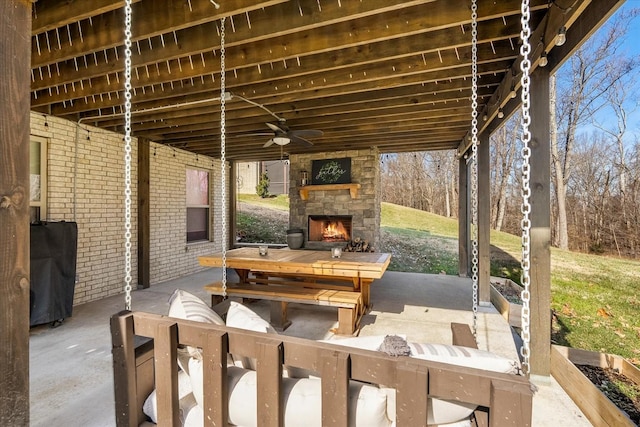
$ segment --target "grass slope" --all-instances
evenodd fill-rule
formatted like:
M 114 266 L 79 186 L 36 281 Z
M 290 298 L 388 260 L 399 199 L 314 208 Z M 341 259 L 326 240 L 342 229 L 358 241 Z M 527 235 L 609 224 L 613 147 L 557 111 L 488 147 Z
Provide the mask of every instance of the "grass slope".
M 552 309 L 554 313 L 554 340 L 559 344 L 591 350 L 618 354 L 629 359 L 636 364 L 640 364 L 640 295 L 640 262 L 609 257 L 564 251 L 551 248 L 551 275 Z M 456 220 L 397 205 L 382 203 L 380 251 L 393 253 L 391 270 L 412 272 L 457 274 L 458 264 L 458 230 Z M 521 248 L 520 237 L 501 232 L 491 231 L 491 267 L 492 275 L 508 277 L 519 283 Z M 256 196 L 241 195 L 239 201 L 280 210 L 288 210 L 288 198 L 281 196 L 261 200 Z M 273 229 L 275 225 L 261 226 L 260 218 L 252 217 L 249 211 L 241 215 L 251 217 L 252 228 Z M 288 225 L 285 221 L 280 227 L 285 231 Z

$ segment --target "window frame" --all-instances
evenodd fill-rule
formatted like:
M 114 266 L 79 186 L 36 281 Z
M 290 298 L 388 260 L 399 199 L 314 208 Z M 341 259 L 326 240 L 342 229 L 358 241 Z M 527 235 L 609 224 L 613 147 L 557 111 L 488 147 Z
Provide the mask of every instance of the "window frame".
M 48 139 L 44 137 L 34 135 L 30 135 L 30 142 L 29 151 L 30 149 L 29 162 L 30 188 L 29 194 L 30 220 L 32 222 L 39 222 L 47 220 L 47 206 L 48 182 L 47 178 L 48 174 L 48 165 L 47 161 L 48 145 Z M 35 144 L 39 144 L 39 157 L 40 165 L 39 169 L 40 175 L 40 200 L 32 200 L 31 176 L 36 174 L 32 174 L 32 163 L 33 159 L 32 152 L 32 146 Z
M 192 166 L 186 166 L 185 171 L 185 226 L 186 230 L 185 237 L 187 244 L 193 244 L 211 241 L 211 218 L 212 206 L 211 171 L 204 168 Z M 189 184 L 190 184 L 188 176 L 190 171 L 205 172 L 207 179 L 207 187 L 206 192 L 207 204 L 189 203 Z M 206 210 L 206 212 L 204 236 L 190 237 L 190 233 L 194 232 L 190 231 L 189 222 L 189 211 L 194 209 L 201 210 Z

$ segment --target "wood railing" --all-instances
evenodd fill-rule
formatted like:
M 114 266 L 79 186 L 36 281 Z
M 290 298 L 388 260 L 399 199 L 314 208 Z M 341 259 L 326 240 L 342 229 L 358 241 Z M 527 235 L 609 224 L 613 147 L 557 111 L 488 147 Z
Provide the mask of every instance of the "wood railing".
M 429 397 L 471 403 L 479 406 L 476 416 L 479 425 L 500 426 L 531 426 L 532 394 L 530 382 L 525 377 L 491 372 L 405 357 L 391 357 L 379 352 L 349 348 L 292 337 L 259 333 L 139 312 L 122 312 L 111 318 L 117 426 L 134 427 L 144 420 L 141 410 L 144 399 L 156 388 L 159 426 L 179 426 L 177 345 L 202 347 L 204 360 L 204 411 L 205 425 L 227 426 L 228 411 L 227 354 L 251 357 L 257 359 L 257 418 L 261 426 L 283 426 L 282 365 L 294 366 L 318 372 L 321 379 L 323 425 L 348 426 L 348 399 L 347 390 L 350 379 L 396 389 L 396 426 L 426 425 Z M 145 338 L 153 339 L 153 350 L 149 342 L 141 346 L 135 341 Z

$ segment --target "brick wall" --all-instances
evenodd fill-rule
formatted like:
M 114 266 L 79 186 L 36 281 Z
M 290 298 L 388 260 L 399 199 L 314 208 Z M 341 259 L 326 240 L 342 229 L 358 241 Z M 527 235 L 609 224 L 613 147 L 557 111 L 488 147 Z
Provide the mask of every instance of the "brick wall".
M 77 132 L 76 123 L 37 113 L 31 113 L 31 134 L 46 138 L 48 142 L 48 162 L 47 221 L 76 221 L 78 225 L 77 283 L 75 288 L 74 305 L 99 299 L 122 292 L 124 281 L 124 136 L 82 124 Z M 152 284 L 178 277 L 198 270 L 197 256 L 220 248 L 220 237 L 216 234 L 211 242 L 186 245 L 185 172 L 187 165 L 211 170 L 210 183 L 214 198 L 211 230 L 220 230 L 220 192 L 217 184 L 220 179 L 220 162 L 215 160 L 152 143 L 150 161 L 151 223 L 150 278 Z M 132 233 L 132 285 L 137 286 L 137 143 L 135 138 L 132 149 L 132 203 L 131 207 Z M 76 130 L 77 134 L 77 158 L 76 153 Z
M 307 215 L 352 215 L 352 238 L 359 237 L 368 241 L 376 247 L 380 240 L 380 167 L 378 149 L 368 150 L 350 150 L 338 152 L 290 155 L 290 228 L 303 228 L 306 239 L 308 236 Z M 351 182 L 361 184 L 357 198 L 353 199 L 347 190 L 310 191 L 307 200 L 302 200 L 299 193 L 299 183 L 300 171 L 305 170 L 311 174 L 313 160 L 351 157 Z

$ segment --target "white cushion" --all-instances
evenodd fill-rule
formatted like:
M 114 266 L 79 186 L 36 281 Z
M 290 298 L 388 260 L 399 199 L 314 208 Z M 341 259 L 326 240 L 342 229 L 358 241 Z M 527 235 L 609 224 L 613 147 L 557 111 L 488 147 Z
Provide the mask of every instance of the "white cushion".
M 283 378 L 283 394 L 285 403 L 284 416 L 284 425 L 289 426 L 322 427 L 322 416 L 321 399 L 322 393 L 320 380 L 307 378 L 301 379 Z M 228 367 L 229 385 L 229 423 L 246 427 L 257 426 L 257 379 L 255 371 L 234 367 Z M 379 426 L 390 427 L 392 423 L 387 414 L 387 396 L 384 391 L 374 386 L 350 380 L 349 389 L 350 426 L 374 427 Z M 192 359 L 189 364 L 190 375 L 194 396 L 199 406 L 203 407 L 203 391 L 202 360 Z
M 318 341 L 320 342 L 340 345 L 350 347 L 374 351 L 378 351 L 378 350 L 384 341 L 386 335 L 376 335 L 372 336 L 363 336 L 344 338 L 338 338 L 334 336 L 332 339 Z M 403 335 L 398 335 L 403 338 L 407 338 Z
M 226 325 L 232 327 L 259 332 L 277 334 L 277 332 L 270 324 L 270 323 L 261 317 L 249 308 L 241 304 L 231 300 L 227 314 Z
M 177 289 L 172 295 L 169 300 L 170 306 L 168 316 L 176 318 L 195 321 L 212 324 L 221 325 L 225 324 L 223 319 L 209 307 L 206 303 L 196 296 L 184 290 Z M 196 357 L 201 358 L 201 350 L 195 347 L 187 346 L 188 353 L 192 357 Z
M 193 407 L 196 406 L 196 400 L 192 392 L 192 385 L 189 376 L 183 371 L 178 371 L 178 392 L 180 416 L 181 421 L 185 420 L 187 412 Z M 157 423 L 157 402 L 156 391 L 155 388 L 149 396 L 148 396 L 143 405 L 143 412 L 155 423 Z
M 231 300 L 226 318 L 227 320 L 226 325 L 232 327 L 258 332 L 273 334 L 278 335 L 277 331 L 270 325 L 270 323 L 246 306 Z M 255 359 L 248 357 L 239 357 L 234 354 L 233 358 L 235 365 L 243 368 L 255 370 L 256 368 L 256 363 Z
M 438 362 L 496 372 L 517 374 L 517 362 L 494 354 L 489 352 L 465 347 L 441 344 L 409 343 L 411 350 L 411 357 Z M 467 420 L 475 409 L 476 405 L 448 400 L 431 398 L 428 411 L 428 424 L 440 425 Z
M 462 366 L 486 370 L 495 372 L 518 374 L 518 363 L 514 360 L 505 358 L 490 352 L 466 347 L 442 344 L 412 343 L 408 343 L 411 350 L 411 357 Z

